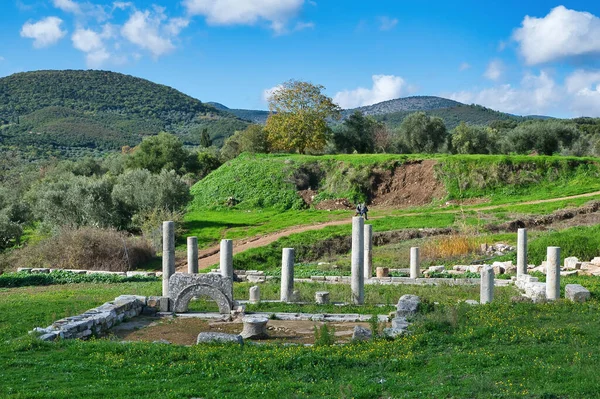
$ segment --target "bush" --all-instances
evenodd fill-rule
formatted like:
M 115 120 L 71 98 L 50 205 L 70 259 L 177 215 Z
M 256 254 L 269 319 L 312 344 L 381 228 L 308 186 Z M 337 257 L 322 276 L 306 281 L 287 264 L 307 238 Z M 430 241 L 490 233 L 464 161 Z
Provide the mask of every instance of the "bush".
M 88 283 L 96 283 L 100 284 L 113 283 L 142 282 L 146 282 L 157 281 L 157 277 L 147 276 L 136 276 L 126 277 L 113 274 L 78 274 L 68 271 L 54 271 L 51 273 L 27 273 L 23 272 L 15 273 L 9 273 L 0 275 L 0 288 L 11 288 L 29 286 L 39 286 L 65 284 Z
M 57 235 L 43 240 L 39 242 L 14 251 L 4 259 L 12 268 L 25 267 L 46 267 L 68 269 L 77 269 L 111 271 L 123 272 L 135 269 L 151 260 L 156 255 L 148 240 L 128 236 L 127 234 L 110 229 L 103 229 L 87 227 L 77 229 L 62 228 Z

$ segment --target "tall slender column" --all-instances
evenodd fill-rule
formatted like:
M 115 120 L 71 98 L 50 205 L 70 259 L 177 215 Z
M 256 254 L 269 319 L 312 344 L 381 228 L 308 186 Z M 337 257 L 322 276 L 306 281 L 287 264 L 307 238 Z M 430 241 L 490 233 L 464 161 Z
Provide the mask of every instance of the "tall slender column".
M 175 246 L 174 221 L 165 221 L 163 224 L 163 242 L 162 265 L 163 269 L 162 282 L 162 296 L 169 296 L 169 279 L 175 271 Z
M 527 274 L 527 239 L 527 229 L 523 228 L 518 229 L 517 246 L 517 279 L 519 279 L 523 276 Z
M 188 273 L 193 274 L 198 273 L 198 241 L 197 237 L 187 237 L 187 251 L 188 269 Z
M 410 278 L 415 279 L 420 277 L 420 251 L 419 247 L 411 247 L 410 250 Z
M 293 295 L 294 281 L 294 262 L 295 252 L 293 248 L 283 248 L 282 255 L 281 287 L 280 296 L 280 300 L 283 302 L 287 302 L 291 301 Z
M 352 224 L 352 244 L 351 267 L 351 279 L 352 301 L 355 304 L 364 304 L 364 219 L 361 217 L 353 217 Z
M 368 224 L 364 224 L 364 262 L 363 260 L 364 267 L 364 279 L 370 279 L 373 273 L 372 256 L 372 225 Z
M 491 303 L 493 301 L 494 291 L 494 280 L 495 276 L 494 271 L 492 267 L 488 265 L 484 267 L 481 271 L 480 292 L 480 303 L 483 304 Z
M 546 298 L 549 300 L 555 300 L 560 298 L 560 247 L 547 247 L 547 259 L 546 266 L 547 264 L 546 279 Z
M 233 244 L 232 240 L 225 239 L 221 241 L 220 248 L 220 274 L 225 277 L 233 278 Z

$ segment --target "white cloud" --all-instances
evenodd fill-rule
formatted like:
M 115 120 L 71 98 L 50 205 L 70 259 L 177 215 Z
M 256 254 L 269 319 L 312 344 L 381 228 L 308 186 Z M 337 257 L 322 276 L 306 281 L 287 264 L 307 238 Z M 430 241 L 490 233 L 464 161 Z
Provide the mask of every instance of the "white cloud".
M 274 93 L 284 87 L 282 85 L 278 85 L 271 88 L 263 90 L 262 97 L 263 101 L 268 102 L 270 98 Z
M 164 15 L 160 14 L 154 16 L 148 11 L 135 11 L 121 29 L 121 33 L 127 40 L 143 49 L 150 51 L 156 57 L 163 55 L 175 49 L 175 47 L 171 40 L 171 36 L 167 31 L 164 35 L 161 31 L 161 25 Z
M 182 18 L 173 18 L 168 21 L 168 22 L 165 27 L 166 32 L 173 36 L 178 36 L 181 31 L 182 30 L 188 26 L 190 22 L 188 19 Z
M 515 30 L 513 37 L 519 44 L 519 49 L 527 64 L 531 65 L 544 63 L 566 58 L 600 53 L 600 19 L 589 12 L 581 12 L 568 9 L 563 6 L 559 6 L 551 10 L 549 14 L 542 18 L 526 16 L 523 21 L 521 27 Z
M 260 22 L 268 22 L 276 33 L 283 33 L 289 20 L 297 16 L 305 3 L 305 0 L 183 0 L 183 4 L 190 15 L 201 15 L 205 17 L 208 24 L 213 25 L 255 25 Z
M 5 58 L 1 56 L 0 57 L 0 62 L 6 61 L 5 60 Z
M 84 29 L 78 28 L 72 36 L 73 46 L 77 49 L 86 53 L 98 50 L 104 47 L 100 34 L 88 29 Z
M 471 68 L 471 65 L 469 63 L 465 62 L 462 62 L 459 67 L 459 71 L 463 71 L 467 70 Z
M 499 111 L 523 115 L 530 114 L 545 114 L 557 111 L 564 111 L 560 102 L 563 90 L 555 82 L 547 72 L 541 71 L 539 75 L 535 75 L 528 73 L 522 79 L 519 87 L 514 87 L 509 84 L 507 84 L 475 91 L 465 91 L 445 94 L 446 97 L 467 104 L 473 103 L 482 105 Z
M 504 71 L 504 65 L 502 61 L 497 59 L 493 60 L 489 63 L 487 68 L 484 74 L 485 77 L 491 80 L 497 81 L 502 75 Z
M 81 13 L 81 9 L 79 5 L 79 4 L 72 0 L 53 0 L 53 3 L 54 7 L 58 8 L 66 12 L 77 13 Z
M 571 110 L 575 116 L 600 116 L 600 71 L 594 71 L 576 70 L 565 79 L 565 86 L 567 93 L 571 96 L 570 105 Z
M 134 4 L 130 2 L 115 1 L 114 3 L 113 1 L 113 9 L 118 9 L 125 10 L 125 9 L 134 7 Z
M 313 22 L 299 22 L 295 25 L 294 30 L 295 31 L 300 31 L 306 29 L 314 29 L 315 25 Z
M 382 31 L 387 31 L 393 29 L 398 23 L 398 19 L 385 16 L 379 18 L 379 29 Z
M 106 26 L 101 34 L 88 29 L 84 29 L 80 28 L 76 30 L 71 39 L 75 48 L 85 53 L 86 53 L 86 63 L 89 68 L 98 68 L 110 60 L 111 54 L 106 49 L 103 38 L 110 37 L 111 33 L 111 29 L 110 25 Z
M 33 44 L 35 48 L 41 48 L 50 46 L 56 43 L 65 36 L 67 32 L 61 29 L 62 21 L 59 17 L 47 17 L 35 23 L 28 22 L 24 24 L 19 35 L 26 38 L 30 38 L 34 40 Z
M 360 87 L 354 90 L 347 90 L 339 92 L 334 96 L 334 102 L 346 109 L 369 105 L 397 98 L 401 96 L 406 87 L 406 83 L 402 77 L 391 75 L 372 75 L 373 85 L 370 89 Z

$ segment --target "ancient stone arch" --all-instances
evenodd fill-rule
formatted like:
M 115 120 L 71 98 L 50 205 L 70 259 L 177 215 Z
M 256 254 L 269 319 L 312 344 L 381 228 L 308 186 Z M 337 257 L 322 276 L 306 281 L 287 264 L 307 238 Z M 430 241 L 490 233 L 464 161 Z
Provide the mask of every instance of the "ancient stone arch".
M 173 312 L 178 313 L 187 312 L 189 303 L 194 297 L 201 296 L 208 296 L 216 302 L 219 308 L 220 313 L 225 314 L 229 314 L 233 307 L 232 280 L 217 274 L 190 274 L 174 273 L 169 280 L 169 295 L 173 304 Z

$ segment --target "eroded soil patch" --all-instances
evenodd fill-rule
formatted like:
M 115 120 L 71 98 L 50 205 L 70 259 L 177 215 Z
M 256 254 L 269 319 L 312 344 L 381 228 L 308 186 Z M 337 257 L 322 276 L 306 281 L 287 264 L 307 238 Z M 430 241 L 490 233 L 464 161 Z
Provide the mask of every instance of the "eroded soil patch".
M 417 206 L 429 204 L 434 200 L 443 198 L 446 194 L 443 182 L 435 177 L 435 166 L 438 161 L 432 160 L 422 160 L 424 161 L 409 162 L 397 167 L 393 170 L 375 171 L 371 182 L 373 189 L 371 204 L 375 206 L 402 208 L 412 206 Z

